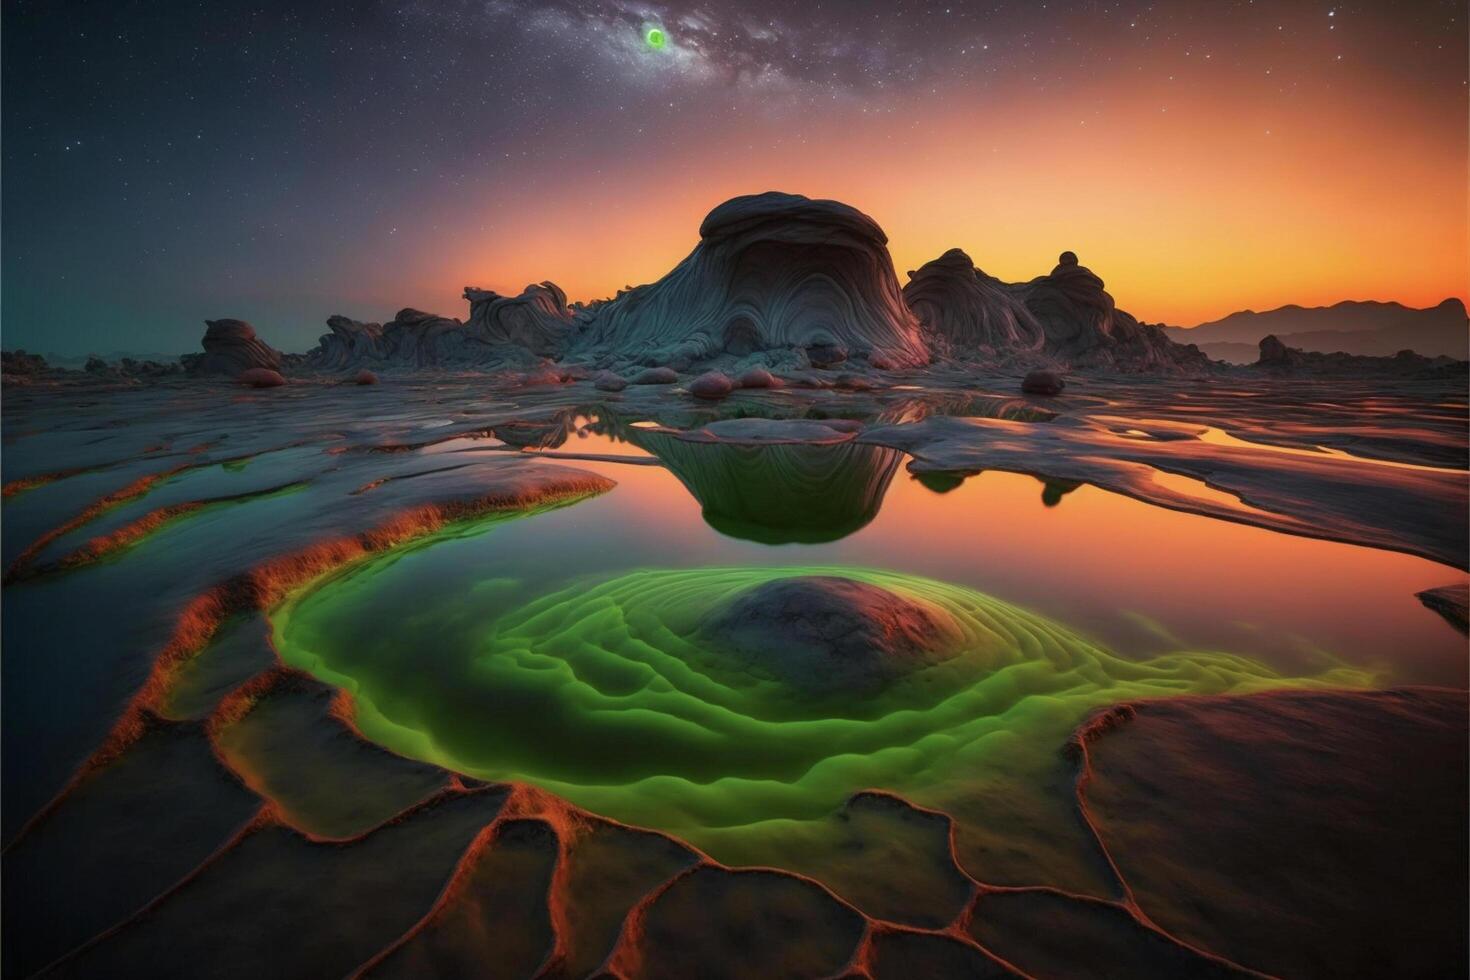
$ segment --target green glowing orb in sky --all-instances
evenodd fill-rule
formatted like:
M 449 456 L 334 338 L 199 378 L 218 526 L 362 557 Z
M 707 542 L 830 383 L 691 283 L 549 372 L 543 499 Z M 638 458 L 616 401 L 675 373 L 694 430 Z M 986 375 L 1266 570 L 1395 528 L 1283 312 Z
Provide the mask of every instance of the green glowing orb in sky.
M 661 28 L 655 27 L 651 27 L 646 31 L 645 38 L 646 43 L 651 49 L 658 50 L 663 49 L 667 42 L 667 36 Z

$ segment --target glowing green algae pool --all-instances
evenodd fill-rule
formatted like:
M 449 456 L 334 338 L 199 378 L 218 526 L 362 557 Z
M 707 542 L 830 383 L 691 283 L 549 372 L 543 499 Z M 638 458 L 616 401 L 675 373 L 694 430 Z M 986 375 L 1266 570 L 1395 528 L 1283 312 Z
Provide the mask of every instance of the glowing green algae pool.
M 606 816 L 676 832 L 698 843 L 769 822 L 824 818 L 857 789 L 882 788 L 927 805 L 944 806 L 956 788 L 967 794 L 990 775 L 1050 767 L 1072 728 L 1097 707 L 1132 698 L 1249 691 L 1293 685 L 1367 683 L 1364 673 L 1341 668 L 1313 678 L 1287 678 L 1250 659 L 1219 653 L 1182 653 L 1135 661 L 1120 657 L 1046 619 L 971 589 L 920 577 L 853 567 L 761 567 L 646 570 L 581 580 L 526 604 L 500 601 L 518 591 L 510 579 L 484 579 L 388 629 L 373 615 L 374 605 L 411 571 L 411 558 L 393 554 L 333 577 L 292 601 L 275 615 L 278 646 L 286 660 L 354 693 L 363 732 L 394 750 L 482 778 L 530 780 Z M 700 621 L 760 583 L 798 575 L 845 576 L 943 609 L 964 635 L 956 657 L 920 667 L 873 693 L 809 692 L 730 659 L 700 640 Z
M 1067 738 L 1092 711 L 1126 700 L 1300 687 L 1444 682 L 1464 674 L 1461 638 L 1420 607 L 1413 592 L 1443 581 L 1442 565 L 1165 510 L 1087 486 L 1061 486 L 1000 472 L 921 481 L 903 473 L 900 453 L 859 444 L 707 445 L 638 429 L 626 441 L 577 426 L 576 465 L 617 480 L 613 491 L 569 506 L 459 525 L 320 579 L 272 614 L 277 646 L 285 660 L 353 693 L 362 732 L 393 751 L 488 780 L 527 780 L 602 815 L 671 832 L 726 862 L 800 868 L 821 877 L 855 856 L 842 850 L 844 803 L 857 791 L 877 788 L 952 815 L 958 857 L 985 880 L 1102 888 L 1087 830 L 1077 818 Z M 814 685 L 769 667 L 779 650 L 751 662 L 714 641 L 703 625 L 767 584 L 810 575 L 849 578 L 937 610 L 959 630 L 958 652 L 885 673 L 877 686 Z

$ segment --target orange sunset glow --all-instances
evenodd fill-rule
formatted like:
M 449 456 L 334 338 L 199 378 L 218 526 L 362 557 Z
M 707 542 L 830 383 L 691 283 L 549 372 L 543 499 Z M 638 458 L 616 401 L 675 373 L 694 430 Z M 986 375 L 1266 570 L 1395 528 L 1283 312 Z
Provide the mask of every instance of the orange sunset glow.
M 1240 310 L 1375 297 L 1421 307 L 1467 295 L 1466 138 L 1463 127 L 1436 126 L 1433 106 L 1389 106 L 1375 82 L 1358 80 L 1269 107 L 1250 103 L 1248 91 L 1204 86 L 1166 94 L 1119 71 L 1106 100 L 1059 96 L 1066 110 L 1041 112 L 1036 97 L 963 99 L 964 92 L 937 98 L 922 127 L 846 111 L 808 127 L 800 141 L 789 138 L 780 120 L 754 117 L 739 132 L 637 147 L 628 158 L 607 161 L 595 179 L 564 175 L 554 158 L 536 183 L 557 184 L 555 197 L 506 202 L 487 194 L 486 209 L 498 218 L 483 229 L 443 224 L 444 242 L 406 268 L 393 289 L 450 310 L 466 282 L 508 292 L 548 277 L 584 301 L 656 278 L 688 253 L 699 221 L 715 201 L 771 187 L 856 202 L 885 228 L 900 276 L 951 247 L 963 247 L 989 273 L 1014 282 L 1045 273 L 1063 248 L 1075 250 L 1100 273 L 1121 305 L 1148 321 L 1190 325 Z

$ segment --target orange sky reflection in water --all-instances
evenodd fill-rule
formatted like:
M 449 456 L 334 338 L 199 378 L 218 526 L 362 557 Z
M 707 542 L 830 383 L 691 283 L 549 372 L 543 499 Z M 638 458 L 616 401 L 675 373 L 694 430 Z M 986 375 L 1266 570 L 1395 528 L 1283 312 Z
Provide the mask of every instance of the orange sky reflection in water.
M 1032 476 L 992 471 L 979 474 L 947 494 L 935 494 L 900 468 L 874 521 L 855 534 L 830 544 L 768 546 L 723 537 L 704 523 L 698 504 L 672 474 L 660 467 L 578 461 L 568 464 L 601 471 L 620 483 L 610 494 L 570 509 L 585 526 L 615 522 L 617 534 L 688 564 L 863 564 L 958 582 L 1036 610 L 1133 656 L 1189 647 L 1261 656 L 1281 670 L 1314 671 L 1326 665 L 1319 651 L 1328 651 L 1353 664 L 1391 668 L 1385 683 L 1465 684 L 1467 677 L 1463 637 L 1415 598 L 1416 591 L 1467 580 L 1459 570 L 1408 555 L 1295 536 L 1160 508 L 1084 484 L 1050 508 L 1042 503 L 1043 484 Z M 643 455 L 634 447 L 596 436 L 568 441 L 562 451 Z M 1139 618 L 1159 624 L 1162 635 Z

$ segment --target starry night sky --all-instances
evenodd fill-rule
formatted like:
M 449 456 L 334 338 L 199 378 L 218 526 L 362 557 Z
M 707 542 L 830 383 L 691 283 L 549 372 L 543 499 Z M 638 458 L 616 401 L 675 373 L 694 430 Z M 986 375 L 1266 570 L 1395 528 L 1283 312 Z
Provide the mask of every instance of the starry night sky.
M 6 1 L 3 6 L 3 346 L 64 353 L 196 350 L 205 317 L 242 316 L 282 349 L 308 349 L 331 313 L 384 321 L 405 305 L 462 317 L 464 284 L 510 291 L 549 277 L 583 300 L 657 278 L 693 246 L 701 216 L 730 195 L 776 189 L 846 200 L 873 215 L 887 229 L 900 274 L 952 246 L 963 246 L 986 271 L 1018 280 L 1046 272 L 1065 247 L 1102 275 L 1121 305 L 1147 320 L 1192 324 L 1242 308 L 1374 298 L 1428 305 L 1466 290 L 1467 30 L 1465 3 L 1200 0 L 1149 3 L 775 2 L 672 4 L 432 0 L 332 3 Z M 662 49 L 645 39 L 654 26 L 666 33 Z

